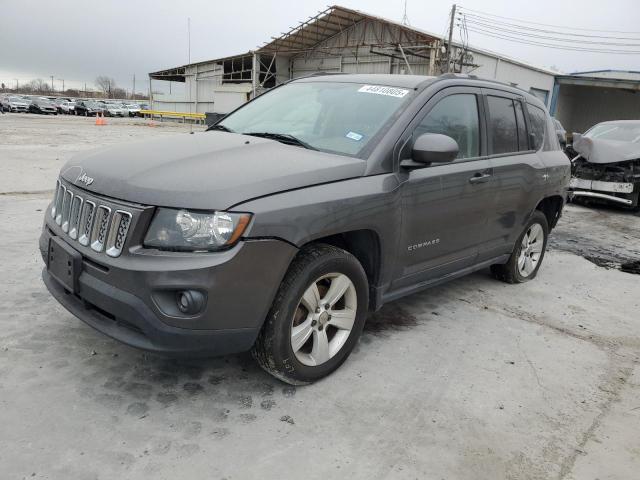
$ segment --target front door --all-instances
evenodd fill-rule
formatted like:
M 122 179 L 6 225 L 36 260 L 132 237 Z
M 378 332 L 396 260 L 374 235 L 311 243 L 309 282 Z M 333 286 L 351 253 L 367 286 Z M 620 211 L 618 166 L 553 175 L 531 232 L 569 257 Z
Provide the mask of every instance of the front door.
M 434 164 L 424 168 L 401 172 L 402 186 L 402 226 L 400 250 L 401 254 L 392 290 L 408 288 L 421 283 L 425 284 L 475 264 L 480 247 L 488 240 L 487 221 L 492 202 L 493 175 L 491 162 L 485 155 L 483 108 L 479 89 L 469 88 L 449 88 L 442 91 L 431 99 L 411 127 L 411 136 L 399 154 L 408 159 L 414 139 L 424 133 L 438 133 L 450 136 L 458 142 L 459 154 L 454 162 L 443 164 Z

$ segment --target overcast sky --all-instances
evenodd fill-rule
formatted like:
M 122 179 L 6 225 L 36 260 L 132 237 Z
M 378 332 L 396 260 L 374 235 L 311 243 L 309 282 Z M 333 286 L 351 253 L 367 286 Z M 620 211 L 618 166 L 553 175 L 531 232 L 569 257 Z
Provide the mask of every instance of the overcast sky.
M 327 0 L 233 0 L 110 0 L 101 2 L 82 0 L 0 0 L 0 81 L 13 86 L 17 77 L 21 83 L 38 77 L 48 80 L 53 75 L 56 89 L 61 88 L 64 77 L 66 87 L 92 86 L 97 75 L 113 76 L 121 87 L 130 89 L 135 72 L 138 91 L 146 91 L 148 72 L 187 63 L 187 18 L 191 17 L 191 61 L 198 61 L 236 54 L 253 49 L 327 7 Z M 464 0 L 464 7 L 504 16 L 543 23 L 632 32 L 640 31 L 640 0 L 535 0 Z M 615 69 L 640 70 L 640 55 L 611 55 L 554 50 L 517 44 L 470 33 L 470 45 L 492 50 L 540 66 L 553 66 L 565 72 L 599 69 Z M 441 35 L 445 32 L 452 2 L 440 0 L 408 0 L 408 14 L 411 25 Z M 402 18 L 404 0 L 342 0 L 342 5 L 398 21 Z

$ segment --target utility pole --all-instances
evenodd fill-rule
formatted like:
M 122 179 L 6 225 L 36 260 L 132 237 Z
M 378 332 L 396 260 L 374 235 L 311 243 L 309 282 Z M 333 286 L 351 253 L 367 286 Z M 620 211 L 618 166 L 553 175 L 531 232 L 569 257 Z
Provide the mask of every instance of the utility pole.
M 404 11 L 402 20 L 402 24 L 408 26 L 410 26 L 409 17 L 408 19 L 407 10 L 407 0 L 405 0 L 404 3 Z
M 135 72 L 133 75 L 133 82 L 132 95 L 132 99 L 135 99 Z
M 448 73 L 450 70 L 451 59 L 452 41 L 454 24 L 456 8 L 456 4 L 453 4 L 451 12 L 449 31 L 446 60 L 446 68 L 445 72 Z
M 62 81 L 62 92 L 66 91 L 65 90 L 65 80 L 63 79 L 57 79 L 61 81 Z
M 51 80 L 51 86 L 52 92 L 55 92 L 54 83 L 54 76 L 52 75 L 50 76 Z
M 16 82 L 16 93 L 18 93 L 19 89 L 19 80 L 17 78 L 13 80 L 17 81 Z

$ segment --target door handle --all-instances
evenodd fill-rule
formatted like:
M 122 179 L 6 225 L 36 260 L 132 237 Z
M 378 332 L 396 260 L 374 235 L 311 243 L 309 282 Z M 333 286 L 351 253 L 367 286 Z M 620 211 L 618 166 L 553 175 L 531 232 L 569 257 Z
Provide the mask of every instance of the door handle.
M 492 175 L 493 174 L 489 171 L 485 171 L 481 172 L 476 172 L 469 180 L 470 184 L 475 184 L 488 182 Z

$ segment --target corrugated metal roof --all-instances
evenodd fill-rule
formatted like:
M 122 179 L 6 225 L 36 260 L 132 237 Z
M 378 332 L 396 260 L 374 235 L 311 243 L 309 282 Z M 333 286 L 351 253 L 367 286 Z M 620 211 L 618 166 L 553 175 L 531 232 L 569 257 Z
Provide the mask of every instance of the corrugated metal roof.
M 425 44 L 441 39 L 439 35 L 382 17 L 337 5 L 333 5 L 304 21 L 279 37 L 274 37 L 256 50 L 260 53 L 270 54 L 276 52 L 293 54 L 308 51 L 324 41 L 367 19 L 385 23 L 401 30 Z M 212 63 L 253 54 L 253 52 L 248 52 L 243 54 L 184 65 L 170 69 L 155 72 L 148 74 L 153 78 L 178 81 L 184 81 L 185 69 L 190 66 Z M 510 63 L 551 75 L 557 75 L 561 73 L 537 66 L 491 51 L 466 45 L 466 50 L 486 55 Z M 463 47 L 460 43 L 453 41 L 452 46 Z
M 289 30 L 280 37 L 274 37 L 262 46 L 258 48 L 258 52 L 265 53 L 272 53 L 277 51 L 300 52 L 311 49 L 320 43 L 367 19 L 390 24 L 410 34 L 419 36 L 424 43 L 429 43 L 439 38 L 435 35 L 400 23 L 364 12 L 336 5 L 333 5 Z

